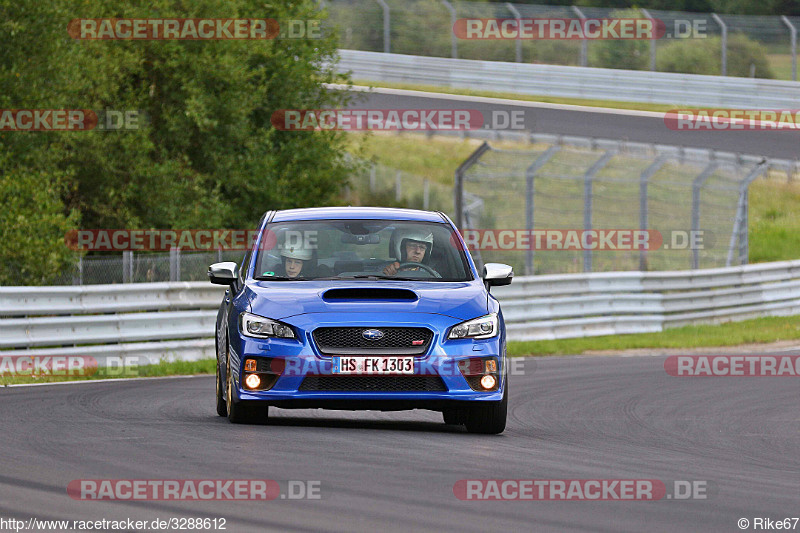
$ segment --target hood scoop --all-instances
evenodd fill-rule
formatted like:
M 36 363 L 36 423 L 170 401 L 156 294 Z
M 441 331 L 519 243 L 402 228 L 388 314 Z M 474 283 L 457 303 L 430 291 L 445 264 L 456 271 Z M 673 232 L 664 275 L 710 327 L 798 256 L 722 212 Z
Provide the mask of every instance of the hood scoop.
M 353 301 L 357 300 L 368 301 L 415 301 L 419 298 L 416 293 L 408 289 L 392 288 L 387 288 L 354 287 L 350 288 L 336 288 L 327 290 L 323 295 L 323 300 L 332 302 L 341 301 Z

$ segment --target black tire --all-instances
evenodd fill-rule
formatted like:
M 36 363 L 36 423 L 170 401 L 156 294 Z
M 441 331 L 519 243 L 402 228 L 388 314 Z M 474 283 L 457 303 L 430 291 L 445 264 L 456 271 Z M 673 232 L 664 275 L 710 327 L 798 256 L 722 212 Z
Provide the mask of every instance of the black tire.
M 445 424 L 450 425 L 463 425 L 465 417 L 464 418 L 463 410 L 455 408 L 450 408 L 442 411 L 443 419 Z
M 236 400 L 233 396 L 233 378 L 230 369 L 230 359 L 228 355 L 227 360 L 227 377 L 226 396 L 225 400 L 228 420 L 232 423 L 243 424 L 265 424 L 268 419 L 268 406 L 261 402 Z
M 471 407 L 466 417 L 465 424 L 467 431 L 471 433 L 484 434 L 497 434 L 501 433 L 505 430 L 507 417 L 508 385 L 506 380 L 503 398 L 500 402 L 479 402 L 478 405 Z
M 216 411 L 219 416 L 226 417 L 228 414 L 227 409 L 227 405 L 225 397 L 224 389 L 222 385 L 222 381 L 219 365 L 217 361 L 216 370 Z

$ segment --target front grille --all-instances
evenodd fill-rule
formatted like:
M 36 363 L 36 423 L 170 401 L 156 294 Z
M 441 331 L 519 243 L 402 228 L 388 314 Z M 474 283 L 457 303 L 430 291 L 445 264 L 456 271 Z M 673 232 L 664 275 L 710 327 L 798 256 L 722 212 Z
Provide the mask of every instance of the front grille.
M 358 327 L 325 327 L 314 330 L 313 336 L 316 343 L 322 353 L 335 355 L 362 354 L 418 355 L 426 353 L 434 334 L 428 328 L 414 327 L 390 327 L 380 328 Z M 376 340 L 369 340 L 363 337 L 362 332 L 371 329 L 378 329 L 385 335 L 380 339 Z M 411 343 L 415 341 L 423 341 L 418 346 Z
M 439 376 L 418 376 L 306 376 L 298 389 L 302 391 L 337 391 L 360 392 L 405 392 L 409 391 L 444 392 L 448 390 Z

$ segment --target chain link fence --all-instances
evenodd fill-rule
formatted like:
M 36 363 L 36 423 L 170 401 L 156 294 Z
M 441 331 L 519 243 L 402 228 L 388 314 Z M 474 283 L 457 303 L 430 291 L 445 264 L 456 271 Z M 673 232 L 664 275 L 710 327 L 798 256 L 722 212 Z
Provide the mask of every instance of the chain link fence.
M 800 17 L 753 16 L 656 10 L 623 10 L 611 8 L 566 6 L 449 0 L 323 0 L 322 5 L 330 14 L 326 24 L 339 29 L 340 47 L 346 49 L 428 56 L 497 61 L 537 63 L 709 74 L 797 79 L 797 30 L 800 26 Z M 496 19 L 575 19 L 634 18 L 652 18 L 662 22 L 664 31 L 659 39 L 618 41 L 569 39 L 557 40 L 538 39 L 474 40 L 458 39 L 452 29 L 457 20 L 467 18 Z M 740 58 L 749 49 L 740 36 L 760 44 L 771 58 L 767 64 Z M 674 57 L 689 55 L 683 65 L 676 63 Z M 695 50 L 675 49 L 683 41 Z M 703 58 L 697 58 L 696 47 L 704 47 Z
M 532 134 L 530 149 L 500 149 L 485 143 L 456 171 L 455 190 L 456 219 L 478 264 L 494 261 L 513 265 L 516 271 L 531 274 L 643 270 L 673 270 L 723 267 L 748 263 L 748 189 L 753 180 L 772 171 L 790 174 L 796 170 L 795 162 L 695 149 L 597 139 Z M 647 233 L 647 245 L 617 240 L 621 232 Z M 601 242 L 599 235 L 615 235 L 613 242 Z M 578 241 L 569 244 L 570 233 Z M 533 239 L 537 233 L 541 234 L 539 242 Z

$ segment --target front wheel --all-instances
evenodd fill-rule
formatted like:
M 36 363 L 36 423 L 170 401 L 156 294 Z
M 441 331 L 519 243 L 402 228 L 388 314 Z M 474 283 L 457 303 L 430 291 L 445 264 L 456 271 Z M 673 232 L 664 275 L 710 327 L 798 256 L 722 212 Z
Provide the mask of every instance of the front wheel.
M 219 364 L 217 361 L 216 370 L 216 411 L 218 415 L 224 417 L 228 415 L 227 408 L 227 402 L 223 390 L 221 373 L 220 371 Z
M 478 405 L 471 407 L 466 417 L 465 424 L 467 431 L 471 433 L 486 434 L 498 434 L 503 432 L 506 426 L 508 395 L 508 384 L 506 379 L 504 392 L 502 401 L 496 402 L 476 402 Z
M 230 358 L 228 355 L 227 362 L 226 400 L 227 416 L 229 421 L 233 423 L 242 424 L 263 424 L 267 422 L 268 416 L 268 407 L 262 403 L 257 401 L 234 401 L 233 396 L 233 389 L 234 385 L 233 380 L 232 373 L 230 369 Z

